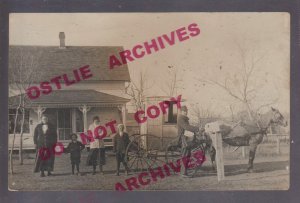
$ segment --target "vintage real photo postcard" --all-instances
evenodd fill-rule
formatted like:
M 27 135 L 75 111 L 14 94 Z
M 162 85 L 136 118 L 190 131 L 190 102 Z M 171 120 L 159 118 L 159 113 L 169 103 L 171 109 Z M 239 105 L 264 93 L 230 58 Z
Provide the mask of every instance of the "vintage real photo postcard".
M 289 190 L 290 184 L 290 14 L 286 12 L 202 12 L 174 13 L 9 13 L 9 78 L 8 151 L 8 186 L 10 191 L 64 191 L 68 190 L 155 191 Z

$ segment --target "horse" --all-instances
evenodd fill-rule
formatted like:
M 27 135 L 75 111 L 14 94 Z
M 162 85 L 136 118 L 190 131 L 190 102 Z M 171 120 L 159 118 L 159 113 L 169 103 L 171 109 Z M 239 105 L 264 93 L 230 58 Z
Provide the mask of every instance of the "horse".
M 247 172 L 253 172 L 253 164 L 255 157 L 257 147 L 262 141 L 265 134 L 266 136 L 268 128 L 272 125 L 276 125 L 286 127 L 288 123 L 278 109 L 272 108 L 264 114 L 259 114 L 255 115 L 255 121 L 251 121 L 241 122 L 234 126 L 224 124 L 220 125 L 220 128 L 223 142 L 224 142 L 232 146 L 249 146 L 249 158 Z

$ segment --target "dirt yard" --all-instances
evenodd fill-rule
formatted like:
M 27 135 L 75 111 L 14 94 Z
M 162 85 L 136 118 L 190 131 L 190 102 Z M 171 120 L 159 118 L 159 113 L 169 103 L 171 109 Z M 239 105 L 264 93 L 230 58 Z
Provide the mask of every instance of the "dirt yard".
M 232 148 L 224 148 L 225 170 L 225 180 L 218 183 L 216 173 L 212 170 L 209 158 L 204 164 L 201 171 L 197 173 L 196 177 L 192 178 L 182 178 L 178 175 L 173 175 L 144 187 L 139 190 L 192 190 L 196 191 L 215 190 L 287 190 L 289 187 L 289 148 L 288 144 L 282 144 L 280 155 L 276 154 L 275 145 L 265 144 L 259 148 L 255 161 L 254 169 L 254 173 L 246 173 L 247 163 L 247 158 L 242 158 L 240 149 L 234 152 Z M 116 165 L 115 158 L 111 152 L 107 152 L 107 163 L 104 175 L 99 174 L 91 175 L 92 168 L 85 166 L 85 162 L 88 152 L 84 152 L 82 156 L 81 170 L 82 176 L 71 175 L 71 167 L 68 153 L 60 156 L 56 157 L 55 164 L 55 168 L 53 176 L 41 178 L 38 173 L 33 173 L 34 159 L 35 153 L 25 153 L 24 165 L 19 165 L 16 156 L 14 161 L 15 171 L 14 175 L 9 174 L 9 186 L 10 190 L 32 191 L 33 190 L 51 190 L 55 191 L 70 190 L 114 190 L 115 185 L 118 181 L 125 185 L 125 179 L 135 176 L 137 177 L 138 173 L 132 173 L 126 177 L 122 172 L 120 177 L 114 175 Z

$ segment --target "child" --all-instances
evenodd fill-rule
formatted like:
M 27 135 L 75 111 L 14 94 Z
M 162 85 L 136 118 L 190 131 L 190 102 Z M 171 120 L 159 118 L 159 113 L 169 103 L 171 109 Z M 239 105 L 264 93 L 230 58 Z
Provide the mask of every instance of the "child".
M 79 175 L 79 165 L 81 156 L 81 152 L 85 147 L 81 142 L 77 141 L 77 134 L 73 133 L 74 134 L 71 134 L 71 141 L 66 149 L 65 153 L 70 153 L 70 157 L 72 166 L 72 173 L 74 176 L 74 170 L 76 164 L 77 173 L 75 174 Z
M 130 141 L 129 138 L 128 134 L 124 132 L 124 126 L 123 124 L 119 124 L 118 127 L 118 133 L 115 135 L 114 140 L 114 151 L 116 154 L 117 168 L 116 175 L 119 176 L 120 163 L 122 162 L 125 168 L 125 174 L 128 175 L 128 168 L 126 160 L 124 160 L 125 158 L 126 149 Z
M 104 175 L 103 168 L 106 162 L 105 155 L 105 149 L 104 140 L 95 138 L 94 141 L 90 142 L 90 150 L 87 159 L 87 165 L 89 166 L 93 166 L 93 173 L 91 174 L 95 175 L 96 173 L 96 167 L 99 163 L 99 167 L 101 175 Z M 95 116 L 93 119 L 93 123 L 89 126 L 89 130 L 93 132 L 94 134 L 94 130 L 100 125 L 100 120 L 98 116 Z M 99 135 L 103 133 L 98 131 Z

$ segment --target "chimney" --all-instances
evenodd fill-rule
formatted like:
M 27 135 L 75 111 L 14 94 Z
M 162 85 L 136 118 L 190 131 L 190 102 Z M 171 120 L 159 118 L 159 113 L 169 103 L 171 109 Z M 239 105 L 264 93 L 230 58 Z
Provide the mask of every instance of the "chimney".
M 63 48 L 62 49 L 66 48 L 65 45 L 65 33 L 64 32 L 60 32 L 59 34 L 60 44 L 59 48 Z

